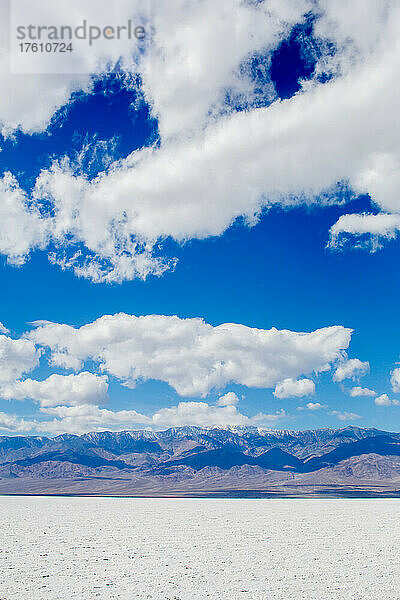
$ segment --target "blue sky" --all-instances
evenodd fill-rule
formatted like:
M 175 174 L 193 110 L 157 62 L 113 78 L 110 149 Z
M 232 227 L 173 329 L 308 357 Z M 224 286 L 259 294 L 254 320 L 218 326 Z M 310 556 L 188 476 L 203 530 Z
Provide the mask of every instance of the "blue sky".
M 45 226 L 75 192 L 70 183 L 85 180 L 76 203 L 96 186 L 98 173 L 105 182 L 124 173 L 124 162 L 134 151 L 171 152 L 183 139 L 199 143 L 203 155 L 213 152 L 213 145 L 195 141 L 212 127 L 223 127 L 239 113 L 249 116 L 281 106 L 291 106 L 323 87 L 354 81 L 355 103 L 359 73 L 370 60 L 356 31 L 353 40 L 363 59 L 347 56 L 331 29 L 321 38 L 333 16 L 305 11 L 289 16 L 279 42 L 247 53 L 237 70 L 246 81 L 246 93 L 225 85 L 224 100 L 182 133 L 162 101 L 157 114 L 157 88 L 154 103 L 139 71 L 93 75 L 90 90 L 75 90 L 59 108 L 54 107 L 46 124 L 35 127 L 22 123 L 10 133 L 4 129 L 0 157 L 1 171 L 14 177 L 12 202 L 24 204 L 23 218 L 37 210 L 33 239 L 21 253 L 3 249 L 0 265 L 2 288 L 0 320 L 4 327 L 3 373 L 0 377 L 0 428 L 5 434 L 40 433 L 166 426 L 180 424 L 245 424 L 300 429 L 352 424 L 398 430 L 400 388 L 392 374 L 400 357 L 398 306 L 400 284 L 396 269 L 400 246 L 394 225 L 382 230 L 380 222 L 359 226 L 360 219 L 398 214 L 384 184 L 379 189 L 379 162 L 370 192 L 359 183 L 367 179 L 369 160 L 377 151 L 374 147 L 365 159 L 367 167 L 349 168 L 348 177 L 337 178 L 337 168 L 320 183 L 311 179 L 300 185 L 304 156 L 280 158 L 292 183 L 275 195 L 279 182 L 261 192 L 264 199 L 255 210 L 232 212 L 226 226 L 213 227 L 221 215 L 210 212 L 209 225 L 193 205 L 193 223 L 189 211 L 181 230 L 174 230 L 175 195 L 190 188 L 179 171 L 179 149 L 166 160 L 170 170 L 177 170 L 173 189 L 161 188 L 162 211 L 144 226 L 158 234 L 130 233 L 126 241 L 121 235 L 123 219 L 117 223 L 112 255 L 104 252 L 104 243 L 87 241 L 101 236 L 102 222 L 97 225 L 96 208 L 79 215 L 80 222 L 61 235 L 37 233 L 37 221 Z M 178 375 L 179 353 L 187 340 L 173 342 L 167 363 L 151 368 L 158 346 L 142 340 L 135 328 L 129 341 L 132 359 L 124 357 L 115 338 L 109 339 L 115 355 L 90 340 L 103 336 L 103 323 L 94 326 L 89 336 L 70 343 L 43 323 L 38 335 L 30 323 L 38 321 L 66 324 L 76 329 L 118 312 L 136 316 L 157 315 L 203 320 L 212 327 L 233 323 L 250 328 L 309 332 L 337 326 L 353 330 L 349 345 L 343 332 L 333 349 L 324 341 L 306 361 L 302 347 L 276 346 L 273 368 L 263 345 L 255 349 L 257 368 L 250 374 L 253 357 L 244 338 L 234 338 L 241 354 L 232 377 L 223 374 L 218 385 L 193 383 L 192 370 L 203 376 L 203 356 L 197 346 L 184 353 L 183 373 Z M 314 382 L 316 391 L 277 394 L 277 385 L 286 380 Z M 305 146 L 311 151 L 307 168 L 323 169 L 315 157 L 329 141 L 322 130 L 320 139 L 311 138 Z M 37 193 L 38 179 L 47 171 L 54 178 L 41 198 Z M 249 163 L 248 188 L 237 193 L 250 196 L 258 176 Z M 348 376 L 335 382 L 334 369 L 349 363 Z M 234 349 L 225 347 L 216 361 L 230 362 Z M 236 165 L 227 157 L 219 173 L 233 173 Z M 388 37 L 387 23 L 377 21 L 375 34 Z M 370 395 L 350 396 L 351 388 L 370 389 Z M 154 164 L 154 181 L 170 181 Z M 23 354 L 14 342 L 26 340 L 32 346 Z M 1 202 L 6 206 L 11 187 L 3 186 Z M 77 386 L 76 398 L 68 401 L 68 386 Z M 142 270 L 137 257 L 147 256 L 149 266 Z M 99 229 L 77 234 L 93 221 Z M 319 353 L 329 356 L 329 370 L 318 357 Z M 262 170 L 263 156 L 258 153 L 254 160 Z M 114 203 L 113 186 L 104 189 Z M 212 202 L 218 202 L 218 186 L 214 187 Z M 134 269 L 123 270 L 126 256 Z M 31 235 L 29 220 L 21 235 Z M 12 361 L 22 361 L 10 376 Z M 165 320 L 165 336 L 174 335 Z M 151 261 L 160 256 L 167 268 Z M 358 359 L 364 366 L 358 367 L 347 359 Z M 135 209 L 135 194 L 126 201 Z M 100 271 L 91 272 L 91 264 L 101 265 Z M 57 400 L 59 386 L 67 392 Z M 253 145 L 262 148 L 263 135 Z M 140 358 L 133 354 L 142 342 Z M 4 221 L 4 227 L 13 229 L 13 222 Z M 53 357 L 61 348 L 62 360 Z M 282 351 L 282 366 L 275 366 Z M 204 178 L 210 178 L 206 162 Z M 224 210 L 229 215 L 230 197 Z M 87 378 L 76 379 L 82 371 Z

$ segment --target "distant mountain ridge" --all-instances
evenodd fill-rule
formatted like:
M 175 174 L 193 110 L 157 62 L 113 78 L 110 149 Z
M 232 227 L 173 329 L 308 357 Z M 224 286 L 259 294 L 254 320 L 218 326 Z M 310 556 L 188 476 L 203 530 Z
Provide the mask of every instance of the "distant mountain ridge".
M 368 481 L 397 483 L 400 479 L 400 433 L 353 427 L 301 431 L 264 429 L 255 427 L 191 427 L 185 426 L 157 432 L 148 431 L 94 432 L 81 435 L 65 434 L 51 438 L 36 436 L 0 436 L 0 493 L 19 489 L 19 485 L 35 487 L 33 482 L 63 481 L 85 482 L 89 493 L 94 481 L 112 481 L 132 492 L 157 484 L 160 488 L 180 485 L 182 489 L 195 485 L 212 489 L 220 485 L 245 486 L 268 486 L 270 482 L 295 480 L 300 485 L 347 482 L 353 485 Z

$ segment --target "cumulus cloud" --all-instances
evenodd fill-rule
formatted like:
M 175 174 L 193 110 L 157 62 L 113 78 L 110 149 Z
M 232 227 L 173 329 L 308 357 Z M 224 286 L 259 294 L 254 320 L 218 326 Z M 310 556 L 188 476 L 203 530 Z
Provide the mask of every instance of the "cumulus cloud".
M 70 100 L 73 92 L 80 90 L 87 92 L 91 89 L 91 77 L 81 75 L 69 76 L 56 74 L 52 75 L 24 74 L 14 74 L 10 72 L 9 41 L 9 16 L 4 14 L 7 10 L 8 2 L 1 2 L 0 8 L 0 84 L 2 89 L 7 89 L 9 93 L 1 95 L 0 106 L 0 130 L 3 135 L 10 136 L 18 129 L 30 134 L 45 130 L 50 123 L 53 114 Z
M 315 28 L 316 35 L 333 42 L 336 48 L 335 54 L 321 57 L 322 68 L 324 72 L 329 68 L 329 61 L 333 73 L 345 73 L 352 69 L 358 63 L 368 60 L 376 50 L 385 32 L 391 13 L 391 9 L 396 3 L 385 0 L 354 0 L 349 6 L 342 0 L 319 0 L 318 6 L 322 12 L 321 18 L 316 21 Z
M 3 135 L 10 135 L 17 129 L 21 129 L 26 132 L 31 133 L 43 130 L 49 125 L 52 115 L 68 101 L 74 91 L 81 89 L 87 92 L 90 88 L 90 77 L 81 75 L 69 76 L 61 75 L 15 74 L 10 71 L 10 57 L 9 53 L 10 43 L 10 2 L 1 2 L 0 7 L 0 81 L 1 89 L 7 89 L 9 93 L 1 95 L 0 104 L 0 129 Z M 58 3 L 61 9 L 62 4 Z
M 392 371 L 391 376 L 391 384 L 393 392 L 397 393 L 400 392 L 400 368 L 396 368 Z
M 341 326 L 326 327 L 310 333 L 257 329 L 230 323 L 212 327 L 201 319 L 182 319 L 176 316 L 151 315 L 140 317 L 124 314 L 104 316 L 79 328 L 45 321 L 36 322 L 30 330 L 17 340 L 0 333 L 0 397 L 10 400 L 32 400 L 39 404 L 42 420 L 26 421 L 12 415 L 3 418 L 2 429 L 12 431 L 35 431 L 45 433 L 96 431 L 109 429 L 134 428 L 140 425 L 155 428 L 183 425 L 244 425 L 267 424 L 290 417 L 282 408 L 271 414 L 261 413 L 250 417 L 238 411 L 239 397 L 231 390 L 217 398 L 215 405 L 204 402 L 181 402 L 175 406 L 160 409 L 150 416 L 131 410 L 114 411 L 98 407 L 108 400 L 108 377 L 113 376 L 124 386 L 133 387 L 138 383 L 151 379 L 168 383 L 182 396 L 205 396 L 211 391 L 232 383 L 258 388 L 272 388 L 280 382 L 298 396 L 314 389 L 312 380 L 296 379 L 303 373 L 328 371 L 343 354 L 350 342 L 352 331 Z M 40 381 L 26 375 L 39 367 L 41 358 L 52 368 L 74 370 L 78 373 L 63 374 L 55 373 Z
M 39 365 L 40 351 L 36 349 L 35 345 L 32 340 L 24 339 L 19 339 L 15 340 L 3 334 L 0 337 L 0 390 L 2 385 L 6 384 L 20 378 L 25 374 L 30 372 Z
M 6 256 L 9 263 L 16 265 L 20 265 L 24 263 L 31 250 L 44 247 L 48 238 L 49 220 L 40 216 L 38 208 L 33 205 L 19 186 L 16 180 L 10 173 L 6 173 L 0 180 L 0 253 Z
M 233 392 L 227 392 L 227 393 L 220 397 L 216 402 L 217 406 L 235 406 L 239 403 L 239 399 L 235 393 Z
M 73 366 L 78 369 L 89 360 L 95 361 L 104 372 L 114 376 L 129 386 L 134 386 L 140 380 L 154 379 L 166 382 L 182 396 L 204 396 L 214 388 L 223 388 L 231 382 L 257 388 L 268 388 L 289 377 L 294 378 L 307 373 L 327 371 L 348 346 L 351 338 L 351 331 L 341 326 L 326 327 L 310 333 L 302 333 L 276 329 L 264 330 L 228 323 L 214 327 L 199 319 L 181 319 L 175 316 L 151 315 L 140 317 L 124 314 L 117 314 L 112 316 L 104 316 L 93 322 L 78 328 L 60 324 L 42 322 L 28 335 L 28 339 L 50 349 L 52 363 L 57 366 L 69 368 Z
M 157 427 L 165 427 L 191 425 L 203 426 L 224 425 L 238 425 L 243 426 L 275 421 L 287 417 L 286 413 L 281 411 L 271 415 L 260 413 L 254 417 L 250 418 L 240 413 L 234 405 L 212 406 L 205 402 L 180 402 L 177 406 L 170 408 L 165 408 L 161 409 L 152 416 L 152 423 Z
M 322 404 L 318 402 L 312 403 L 314 402 L 309 402 L 304 406 L 298 406 L 297 409 L 299 411 L 309 410 L 310 411 L 315 411 L 327 408 L 327 405 Z
M 313 6 L 309 0 L 285 0 L 262 2 L 243 2 L 239 0 L 231 0 L 230 5 L 212 0 L 195 1 L 189 4 L 184 0 L 172 0 L 167 3 L 160 0 L 153 3 L 153 19 L 154 35 L 152 49 L 145 57 L 142 65 L 145 92 L 159 121 L 159 127 L 162 138 L 169 138 L 180 133 L 198 129 L 213 115 L 218 115 L 225 103 L 225 95 L 227 91 L 245 98 L 252 95 L 254 85 L 240 67 L 243 61 L 257 53 L 269 55 L 294 24 L 303 21 L 305 13 Z
M 43 381 L 36 381 L 29 378 L 22 381 L 17 381 L 0 390 L 0 396 L 7 399 L 23 400 L 27 398 L 31 399 L 39 403 L 41 407 L 49 407 L 61 405 L 70 406 L 85 404 L 100 404 L 105 402 L 108 398 L 107 392 L 108 388 L 107 376 L 103 375 L 101 376 L 93 374 L 89 372 L 82 372 L 78 374 L 63 375 L 53 374 Z
M 27 133 L 41 132 L 48 127 L 55 112 L 70 102 L 74 92 L 90 92 L 92 88 L 92 78 L 110 70 L 117 62 L 121 71 L 129 73 L 138 72 L 138 49 L 136 40 L 115 40 L 111 43 L 104 39 L 100 39 L 83 53 L 75 54 L 73 66 L 78 73 L 67 72 L 63 73 L 56 70 L 52 73 L 47 73 L 48 57 L 43 53 L 36 56 L 35 72 L 22 74 L 11 72 L 9 51 L 10 45 L 10 2 L 2 2 L 0 8 L 0 88 L 9 90 L 7 94 L 2 94 L 0 101 L 0 125 L 3 135 L 12 135 L 15 130 L 20 129 Z M 56 16 L 52 21 L 49 9 L 50 3 L 32 2 L 31 10 L 39 23 L 81 24 L 84 17 L 90 22 L 99 25 L 110 23 L 110 17 L 113 22 L 124 23 L 130 18 L 136 23 L 143 12 L 143 2 L 139 0 L 120 0 L 112 5 L 112 11 L 103 3 L 92 0 L 86 0 L 84 8 L 79 0 L 69 0 L 68 3 L 56 2 Z M 146 4 L 150 10 L 150 3 Z
M 373 390 L 367 388 L 363 388 L 359 386 L 354 386 L 350 391 L 350 396 L 353 397 L 360 397 L 364 396 L 369 397 L 373 397 L 377 395 L 377 393 Z
M 31 431 L 35 428 L 36 423 L 33 421 L 29 421 L 16 416 L 17 415 L 11 415 L 1 412 L 0 413 L 0 431 L 8 432 L 13 433 L 25 433 Z
M 61 406 L 42 408 L 41 411 L 44 415 L 56 417 L 51 420 L 38 421 L 34 423 L 36 431 L 44 433 L 56 434 L 65 433 L 83 433 L 91 431 L 97 431 L 131 429 L 145 426 L 146 428 L 154 430 L 187 425 L 208 426 L 240 426 L 269 424 L 290 417 L 283 409 L 271 414 L 260 413 L 253 417 L 249 417 L 239 412 L 234 405 L 214 406 L 204 402 L 181 402 L 176 406 L 160 409 L 150 416 L 143 415 L 133 410 L 112 411 L 91 405 L 67 406 Z
M 159 122 L 161 145 L 136 151 L 124 160 L 116 163 L 92 181 L 74 172 L 65 161 L 59 161 L 39 176 L 33 196 L 35 203 L 48 202 L 49 212 L 40 218 L 33 212 L 27 216 L 33 223 L 26 240 L 17 258 L 49 241 L 57 247 L 48 254 L 51 261 L 97 282 L 115 282 L 162 273 L 175 264 L 157 250 L 165 237 L 180 241 L 222 234 L 238 216 L 253 224 L 263 208 L 276 204 L 288 207 L 302 203 L 335 201 L 334 189 L 338 181 L 346 182 L 356 193 L 370 193 L 382 215 L 346 215 L 331 229 L 331 245 L 340 244 L 340 236 L 368 232 L 376 236 L 392 236 L 397 229 L 400 208 L 397 191 L 400 155 L 399 136 L 396 114 L 400 90 L 398 79 L 400 7 L 397 2 L 356 2 L 345 9 L 340 1 L 244 2 L 236 0 L 228 7 L 210 0 L 187 2 L 175 0 L 169 4 L 154 2 L 155 31 L 152 49 L 135 62 L 123 61 L 123 69 L 141 73 L 146 98 Z M 240 66 L 258 51 L 268 56 L 294 23 L 303 21 L 305 12 L 312 10 L 316 14 L 315 29 L 323 53 L 314 76 L 294 97 L 265 107 L 233 112 L 224 103 L 228 90 L 251 98 L 255 86 Z M 62 84 L 54 83 L 60 102 L 65 102 L 74 86 L 90 86 L 90 82 L 64 78 Z M 42 98 L 54 107 L 51 78 L 41 86 L 35 82 Z M 318 78 L 320 72 L 331 72 L 334 76 L 323 85 Z M 12 261 L 14 245 L 9 241 L 2 250 Z M 35 116 L 36 94 L 24 106 Z M 36 125 L 48 121 L 49 106 L 40 118 L 34 117 Z M 6 115 L 11 127 L 20 121 Z M 29 78 L 22 81 L 29 93 Z
M 136 428 L 140 425 L 151 425 L 151 419 L 133 410 L 129 410 L 113 411 L 88 404 L 89 405 L 69 406 L 62 406 L 43 408 L 40 410 L 47 415 L 57 417 L 52 420 L 41 421 L 36 424 L 36 430 L 40 432 L 53 434 L 70 433 L 74 433 L 79 434 L 91 431 L 103 431 L 107 430 L 114 431 L 131 429 Z
M 361 416 L 355 413 L 344 411 L 333 410 L 328 413 L 329 415 L 336 416 L 339 420 L 344 421 L 352 421 L 357 420 L 361 418 Z
M 230 323 L 213 326 L 198 318 L 182 319 L 176 316 L 151 315 L 138 317 L 121 313 L 102 317 L 78 328 L 67 325 L 42 321 L 34 323 L 32 329 L 16 340 L 4 334 L 0 336 L 0 397 L 10 400 L 30 399 L 39 404 L 41 414 L 54 420 L 26 421 L 8 421 L 10 427 L 49 433 L 131 428 L 141 425 L 154 428 L 183 425 L 237 425 L 266 424 L 290 417 L 282 408 L 271 414 L 263 413 L 250 417 L 238 411 L 239 397 L 230 390 L 217 399 L 215 405 L 204 402 L 181 402 L 176 406 L 160 409 L 149 417 L 133 410 L 115 411 L 98 407 L 108 400 L 108 377 L 113 376 L 124 386 L 133 387 L 138 383 L 151 379 L 168 383 L 182 396 L 205 396 L 213 389 L 223 388 L 230 383 L 257 388 L 272 388 L 282 383 L 281 397 L 286 397 L 282 390 L 298 397 L 314 391 L 314 383 L 308 379 L 297 379 L 302 374 L 327 371 L 342 357 L 350 342 L 352 331 L 341 326 L 326 327 L 309 333 L 273 329 L 263 330 Z M 78 371 L 70 374 L 53 373 L 41 381 L 25 376 L 39 366 L 40 357 L 51 367 Z
M 179 133 L 200 130 L 212 114 L 212 120 L 227 109 L 225 101 L 227 91 L 245 98 L 255 94 L 250 79 L 241 68 L 242 62 L 258 52 L 271 53 L 294 24 L 303 20 L 311 5 L 310 0 L 285 0 L 255 3 L 234 0 L 229 6 L 209 0 L 196 0 L 189 4 L 184 0 L 145 2 L 138 0 L 120 0 L 112 9 L 111 17 L 121 23 L 146 13 L 153 18 L 147 25 L 148 32 L 153 31 L 151 45 L 138 51 L 136 42 L 98 40 L 83 56 L 82 72 L 98 75 L 118 63 L 118 69 L 128 74 L 140 74 L 144 92 L 153 114 L 158 120 L 160 134 L 165 141 Z M 6 189 L 0 190 L 0 197 L 4 195 L 4 233 L 0 232 L 0 250 L 11 262 L 22 263 L 31 251 L 51 243 L 52 249 L 47 253 L 50 261 L 96 282 L 110 282 L 161 274 L 175 263 L 154 255 L 154 224 L 146 224 L 149 214 L 141 214 L 145 204 L 151 202 L 155 211 L 162 192 L 161 205 L 172 202 L 173 189 L 148 189 L 147 170 L 138 180 L 139 187 L 129 192 L 128 211 L 123 207 L 124 201 L 113 193 L 107 210 L 103 202 L 92 212 L 90 199 L 102 193 L 102 182 L 92 186 L 85 177 L 79 177 L 62 162 L 64 168 L 53 167 L 51 174 L 44 172 L 38 180 L 33 199 L 42 208 L 47 203 L 49 210 L 39 217 L 34 204 L 26 211 L 24 192 L 13 182 L 13 195 Z M 5 2 L 1 10 L 0 81 L 9 92 L 0 100 L 0 125 L 6 134 L 20 128 L 29 133 L 46 129 L 54 112 L 70 101 L 74 91 L 90 92 L 93 80 L 90 75 L 48 74 L 22 75 L 10 74 L 8 50 L 9 46 L 9 6 Z M 101 179 L 111 182 L 112 172 L 116 172 L 119 183 L 128 169 L 128 176 L 153 151 L 148 149 L 134 154 L 126 161 L 112 165 L 109 174 Z M 77 0 L 58 6 L 57 21 L 82 20 L 82 4 Z M 85 1 L 85 16 L 99 24 L 105 19 L 105 6 L 91 0 Z M 195 222 L 190 228 L 181 223 L 179 237 L 172 230 L 165 233 L 179 239 L 190 237 L 190 229 L 200 229 Z M 179 159 L 173 158 L 175 145 L 171 144 L 173 162 L 177 163 L 177 181 L 181 177 Z M 171 185 L 172 181 L 161 182 L 164 177 L 161 163 L 159 176 L 161 185 Z M 161 220 L 171 221 L 169 216 L 160 214 Z M 36 2 L 35 11 L 40 12 L 41 4 Z M 184 181 L 181 192 L 186 194 Z M 138 230 L 131 219 L 139 225 Z
M 89 74 L 98 75 L 110 69 L 118 62 L 119 70 L 128 73 L 139 73 L 143 79 L 145 91 L 154 113 L 158 117 L 163 135 L 171 135 L 189 127 L 200 127 L 210 110 L 224 102 L 224 89 L 235 89 L 239 93 L 246 94 L 250 85 L 239 73 L 240 64 L 247 57 L 259 51 L 271 51 L 288 32 L 291 26 L 302 20 L 311 5 L 310 0 L 285 0 L 256 3 L 244 3 L 239 0 L 232 0 L 229 7 L 211 0 L 196 0 L 188 4 L 185 0 L 170 0 L 167 6 L 164 1 L 120 0 L 109 9 L 105 3 L 86 0 L 84 8 L 79 0 L 71 0 L 67 3 L 57 3 L 57 23 L 81 22 L 83 17 L 98 25 L 114 22 L 121 24 L 128 20 L 145 22 L 149 37 L 153 29 L 151 46 L 139 53 L 135 40 L 110 41 L 99 39 L 80 57 L 79 69 L 83 74 L 40 74 L 40 68 L 45 69 L 46 57 L 40 62 L 36 74 L 11 74 L 9 63 L 9 2 L 2 3 L 0 10 L 1 40 L 0 80 L 3 89 L 8 89 L 10 93 L 3 96 L 0 102 L 0 121 L 3 125 L 3 132 L 10 132 L 18 128 L 30 133 L 45 129 L 55 111 L 69 102 L 74 91 L 90 91 L 92 81 Z M 35 1 L 35 14 L 42 16 L 41 23 L 48 22 L 48 6 Z
M 288 414 L 282 409 L 270 414 L 259 413 L 253 417 L 249 417 L 239 412 L 234 405 L 214 406 L 204 402 L 181 402 L 177 406 L 160 409 L 150 416 L 143 415 L 133 410 L 125 410 L 113 411 L 89 404 L 85 404 L 74 406 L 43 406 L 40 410 L 43 416 L 55 418 L 43 420 L 26 420 L 15 415 L 10 415 L 0 412 L 0 431 L 15 433 L 24 433 L 34 431 L 38 433 L 54 435 L 65 433 L 83 434 L 92 431 L 116 431 L 143 428 L 155 430 L 187 425 L 208 426 L 231 426 L 266 425 L 289 418 Z
M 365 376 L 369 371 L 369 362 L 363 362 L 356 358 L 354 359 L 350 359 L 343 363 L 339 365 L 335 371 L 333 376 L 333 380 L 337 382 L 341 382 L 347 379 L 355 379 Z
M 400 405 L 400 401 L 390 399 L 387 394 L 383 394 L 377 397 L 376 397 L 374 401 L 377 406 L 384 406 L 386 407 L 391 406 L 395 406 Z
M 319 410 L 325 407 L 321 404 L 317 402 L 317 403 L 308 402 L 306 406 L 307 409 L 313 411 Z
M 277 384 L 273 393 L 276 397 L 281 399 L 293 397 L 301 397 L 313 394 L 315 393 L 315 385 L 313 381 L 309 379 L 305 379 L 295 380 L 291 378 L 288 378 Z

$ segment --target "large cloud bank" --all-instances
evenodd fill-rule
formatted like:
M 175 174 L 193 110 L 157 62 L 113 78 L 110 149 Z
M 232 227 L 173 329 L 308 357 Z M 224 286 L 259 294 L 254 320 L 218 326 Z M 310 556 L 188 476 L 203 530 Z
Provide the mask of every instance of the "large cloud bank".
M 242 384 L 249 387 L 268 388 L 289 377 L 295 378 L 304 373 L 322 372 L 330 369 L 332 363 L 339 359 L 347 348 L 351 337 L 351 330 L 340 326 L 326 327 L 310 333 L 301 333 L 278 329 L 265 330 L 250 328 L 243 325 L 229 323 L 213 327 L 202 320 L 154 315 L 139 317 L 123 314 L 103 317 L 78 329 L 65 325 L 49 323 L 39 323 L 37 329 L 29 334 L 29 338 L 39 345 L 50 349 L 53 364 L 62 367 L 80 369 L 88 360 L 95 361 L 99 366 L 100 370 L 121 380 L 128 386 L 134 386 L 139 380 L 156 379 L 167 383 L 183 396 L 205 396 L 214 388 L 221 388 L 230 383 Z
M 7 400 L 32 400 L 39 408 L 39 413 L 45 420 L 28 421 L 9 414 L 0 423 L 0 429 L 12 431 L 34 430 L 54 433 L 63 431 L 78 432 L 91 429 L 119 429 L 137 426 L 162 427 L 187 424 L 210 425 L 242 425 L 270 423 L 287 417 L 286 411 L 278 408 L 273 414 L 261 413 L 252 417 L 242 414 L 238 408 L 239 398 L 235 393 L 229 391 L 218 398 L 215 404 L 192 398 L 205 398 L 209 393 L 233 384 L 265 389 L 277 387 L 277 397 L 302 396 L 315 390 L 313 381 L 299 377 L 329 371 L 338 361 L 342 361 L 351 339 L 352 331 L 341 326 L 326 327 L 309 333 L 273 329 L 263 330 L 230 323 L 213 326 L 198 318 L 182 319 L 175 316 L 150 315 L 140 317 L 124 314 L 104 316 L 79 328 L 57 323 L 40 322 L 18 339 L 12 338 L 4 326 L 0 335 L 0 397 Z M 156 380 L 170 385 L 180 396 L 190 398 L 175 406 L 162 408 L 149 417 L 132 409 L 115 411 L 101 406 L 108 404 L 109 381 L 131 388 L 146 380 Z M 40 365 L 54 371 L 45 378 L 35 378 L 35 372 Z

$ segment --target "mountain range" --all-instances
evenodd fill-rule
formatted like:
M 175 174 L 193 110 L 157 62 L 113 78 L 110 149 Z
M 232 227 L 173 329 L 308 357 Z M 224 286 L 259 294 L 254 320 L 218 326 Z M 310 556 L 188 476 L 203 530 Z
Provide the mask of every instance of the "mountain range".
M 316 494 L 343 495 L 400 495 L 400 433 L 355 427 L 301 431 L 264 429 L 255 427 L 180 427 L 158 432 L 146 431 L 98 432 L 81 435 L 64 434 L 53 438 L 30 436 L 0 436 L 0 494 L 58 494 L 179 496 L 192 495 L 242 495 L 270 496 Z

